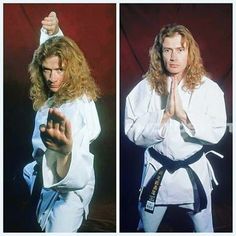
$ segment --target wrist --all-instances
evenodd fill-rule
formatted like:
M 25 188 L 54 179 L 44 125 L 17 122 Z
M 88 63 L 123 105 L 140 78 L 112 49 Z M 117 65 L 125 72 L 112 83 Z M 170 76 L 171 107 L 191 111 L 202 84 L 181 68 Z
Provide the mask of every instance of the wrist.
M 47 149 L 45 153 L 46 157 L 50 158 L 53 157 L 58 159 L 62 159 L 68 157 L 71 153 L 71 151 L 66 152 L 62 152 L 60 151 L 47 148 Z
M 174 112 L 168 111 L 170 110 L 165 109 L 163 115 L 163 117 L 165 117 L 169 119 L 170 118 L 174 116 Z
M 165 110 L 162 117 L 161 121 L 161 125 L 163 125 L 172 117 L 169 112 L 168 112 Z
M 184 113 L 179 117 L 181 122 L 185 124 L 186 124 L 188 119 L 186 113 Z
M 52 35 L 56 35 L 59 31 L 60 27 L 59 29 L 59 26 L 57 26 L 54 31 Z

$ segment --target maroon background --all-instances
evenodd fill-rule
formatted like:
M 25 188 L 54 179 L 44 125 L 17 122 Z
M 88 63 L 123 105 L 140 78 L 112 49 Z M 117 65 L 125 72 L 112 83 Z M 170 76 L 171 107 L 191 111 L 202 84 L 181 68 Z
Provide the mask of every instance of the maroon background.
M 149 63 L 149 48 L 153 45 L 154 39 L 164 25 L 171 23 L 176 23 L 185 25 L 192 33 L 200 48 L 204 64 L 212 79 L 216 81 L 224 92 L 227 111 L 227 118 L 228 122 L 232 122 L 232 4 L 120 4 L 120 53 L 121 57 L 120 74 L 120 89 L 121 129 L 120 144 L 121 148 L 120 153 L 120 167 L 121 173 L 120 177 L 121 209 L 120 215 L 121 231 L 128 232 L 136 231 L 138 219 L 137 204 L 138 191 L 141 178 L 141 174 L 143 162 L 143 149 L 132 144 L 125 136 L 123 130 L 123 126 L 125 98 L 133 87 L 140 81 L 143 74 L 147 71 Z M 209 158 L 212 164 L 220 184 L 213 192 L 213 208 L 215 231 L 232 231 L 232 225 L 232 134 L 227 131 L 226 134 L 218 145 L 210 146 L 207 148 L 213 148 L 226 156 L 222 161 L 215 157 Z M 175 212 L 171 211 L 171 213 L 167 214 L 160 228 L 161 231 L 192 231 L 191 224 L 184 219 L 179 211 Z M 174 222 L 172 215 L 178 214 L 178 222 Z
M 95 168 L 97 180 L 94 199 L 91 205 L 91 213 L 89 219 L 82 230 L 89 231 L 115 231 L 115 175 L 116 171 L 115 164 L 116 148 L 115 135 L 116 109 L 115 80 L 116 60 L 115 53 L 116 47 L 115 43 L 116 37 L 116 11 L 115 4 L 4 4 L 4 231 L 23 231 L 34 230 L 29 228 L 29 219 L 25 219 L 25 212 L 27 209 L 28 199 L 26 199 L 24 183 L 21 178 L 23 166 L 32 160 L 31 153 L 31 138 L 34 122 L 34 114 L 29 96 L 29 77 L 27 71 L 28 64 L 30 63 L 34 50 L 38 47 L 39 41 L 39 31 L 43 17 L 47 16 L 52 10 L 56 12 L 60 22 L 60 26 L 66 36 L 71 37 L 80 47 L 84 53 L 90 65 L 96 81 L 102 91 L 102 97 L 96 103 L 101 123 L 102 131 L 99 137 L 93 144 L 91 148 L 95 156 Z
M 140 79 L 143 74 L 148 70 L 149 60 L 148 50 L 153 45 L 154 39 L 163 25 L 170 23 L 176 23 L 185 25 L 192 33 L 200 48 L 204 64 L 212 79 L 218 83 L 225 93 L 225 97 L 227 106 L 227 112 L 229 121 L 231 121 L 232 107 L 232 4 L 122 4 L 120 8 L 121 30 L 120 37 L 121 43 L 121 88 L 122 96 L 127 94 Z

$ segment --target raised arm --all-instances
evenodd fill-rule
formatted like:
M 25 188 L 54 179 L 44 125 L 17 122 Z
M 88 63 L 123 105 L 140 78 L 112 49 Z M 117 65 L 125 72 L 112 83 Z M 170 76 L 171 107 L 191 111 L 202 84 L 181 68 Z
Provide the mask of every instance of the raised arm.
M 63 36 L 63 32 L 61 30 L 59 26 L 59 21 L 55 12 L 51 11 L 48 16 L 44 17 L 42 21 L 41 20 L 42 27 L 40 33 L 40 45 L 45 42 L 45 41 L 51 37 L 56 36 Z

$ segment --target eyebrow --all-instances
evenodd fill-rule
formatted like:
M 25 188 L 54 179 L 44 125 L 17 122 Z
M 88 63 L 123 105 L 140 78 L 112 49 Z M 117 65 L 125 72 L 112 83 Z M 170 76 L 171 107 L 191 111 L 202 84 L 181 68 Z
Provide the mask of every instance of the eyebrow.
M 63 67 L 59 67 L 54 69 L 53 68 L 49 68 L 42 65 L 42 69 L 45 70 L 56 70 L 63 69 Z
M 163 45 L 163 49 L 175 49 L 186 48 L 183 46 L 174 48 L 168 47 L 164 47 Z

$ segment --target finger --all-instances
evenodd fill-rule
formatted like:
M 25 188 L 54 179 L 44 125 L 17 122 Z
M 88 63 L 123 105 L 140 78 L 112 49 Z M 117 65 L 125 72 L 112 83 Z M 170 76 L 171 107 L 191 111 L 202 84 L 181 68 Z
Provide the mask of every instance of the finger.
M 47 34 L 51 35 L 53 33 L 52 26 L 49 25 L 42 22 L 42 27 L 45 31 L 46 29 Z
M 45 30 L 49 30 L 53 27 L 48 23 L 44 23 L 42 20 L 42 26 Z
M 58 109 L 52 108 L 50 108 L 48 116 L 49 121 L 52 120 L 52 128 L 57 129 L 55 130 L 59 130 L 60 122 L 61 124 L 61 120 L 57 115 L 56 116 L 57 112 L 56 110 Z
M 52 109 L 50 108 L 48 112 L 47 123 L 47 124 L 46 128 L 49 129 L 53 128 L 53 122 Z
M 42 24 L 46 26 L 50 26 L 54 24 L 52 23 L 56 21 L 51 18 L 47 17 L 45 17 L 41 22 Z
M 53 127 L 55 130 L 59 130 L 60 124 L 59 122 L 55 122 L 53 123 Z
M 72 135 L 71 128 L 71 124 L 69 120 L 66 120 L 65 125 L 65 136 L 69 139 L 71 139 Z
M 175 92 L 177 85 L 177 80 L 175 79 L 172 80 L 173 85 L 173 89 Z
M 170 96 L 173 97 L 174 96 L 175 88 L 175 83 L 173 79 L 171 83 Z
M 46 33 L 50 35 L 57 33 L 55 32 L 58 32 L 58 26 L 49 24 L 45 25 L 42 25 L 43 29 L 44 29 L 48 32 Z
M 53 108 L 49 108 L 48 112 L 47 123 L 49 120 L 53 120 Z
M 57 19 L 55 19 L 51 17 L 45 17 L 41 22 L 43 26 L 47 27 L 51 26 L 55 27 L 57 23 Z
M 45 132 L 42 132 L 41 131 L 40 136 L 44 144 L 47 146 L 51 145 L 51 146 L 55 144 L 55 140 L 54 133 L 52 129 L 48 130 L 50 129 L 46 129 Z
M 48 16 L 44 17 L 43 22 L 47 24 L 48 23 L 56 22 L 56 18 L 57 19 L 54 11 L 54 15 L 53 13 L 50 13 Z
M 61 121 L 59 128 L 59 129 L 63 134 L 65 131 L 65 121 L 63 121 L 65 120 Z
M 47 134 L 45 125 L 40 125 L 39 129 L 40 127 L 40 136 L 42 141 L 47 148 L 50 144 L 51 146 L 51 140 L 48 136 L 48 134 Z
M 42 22 L 46 24 L 50 24 L 52 21 L 51 17 L 44 17 L 42 21 Z
M 174 83 L 172 79 L 171 84 L 170 92 L 171 91 L 172 92 L 174 88 Z
M 50 119 L 47 121 L 47 125 L 46 128 L 48 129 L 52 129 L 53 127 L 53 121 L 54 120 Z
M 48 118 L 47 123 L 48 121 L 48 126 L 47 126 L 50 130 L 50 128 L 54 128 L 54 129 L 59 131 L 64 132 L 65 128 L 65 119 L 66 119 L 63 113 L 61 113 L 58 109 L 52 108 L 50 108 L 48 114 Z
M 53 108 L 52 110 L 51 108 L 50 115 L 51 116 L 53 120 L 58 121 L 60 123 L 63 121 L 67 120 L 66 119 L 65 115 L 57 109 Z
M 47 148 L 52 149 L 56 146 L 54 144 L 51 140 L 47 139 L 49 140 L 46 139 L 44 140 L 43 141 L 44 144 Z
M 56 18 L 56 14 L 53 10 L 52 12 L 50 12 L 48 16 L 51 17 Z
M 46 128 L 47 127 L 43 124 L 42 123 L 39 127 L 39 128 L 41 132 L 45 132 Z
M 45 30 L 49 31 L 53 31 L 55 27 L 56 26 L 48 25 L 44 25 L 42 26 Z
M 48 17 L 50 17 L 53 22 L 53 24 L 58 24 L 59 22 L 56 14 L 53 10 L 49 15 Z

